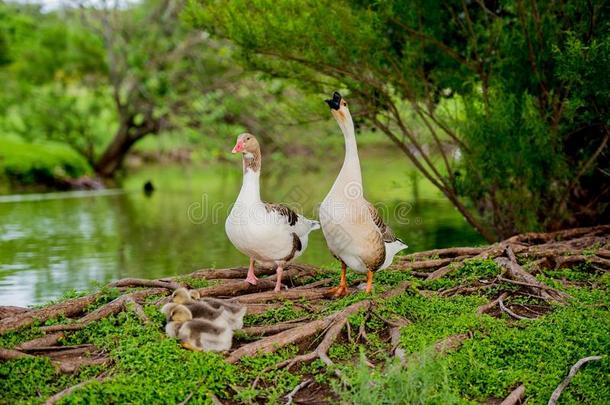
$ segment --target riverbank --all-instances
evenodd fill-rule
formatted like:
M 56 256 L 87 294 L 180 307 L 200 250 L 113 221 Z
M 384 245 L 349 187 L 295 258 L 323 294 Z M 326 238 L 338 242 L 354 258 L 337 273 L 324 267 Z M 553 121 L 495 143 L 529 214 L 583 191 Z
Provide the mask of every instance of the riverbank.
M 0 364 L 0 403 L 41 403 L 60 392 L 63 403 L 157 403 L 250 403 L 321 402 L 394 403 L 399 400 L 444 403 L 471 403 L 500 400 L 512 394 L 531 403 L 546 403 L 576 361 L 587 356 L 604 356 L 581 368 L 561 395 L 561 403 L 602 403 L 609 395 L 610 349 L 610 226 L 550 233 L 521 235 L 495 245 L 472 248 L 448 248 L 404 256 L 390 269 L 376 275 L 376 290 L 372 297 L 356 290 L 360 277 L 350 272 L 351 295 L 334 301 L 326 296 L 326 289 L 337 282 L 338 269 L 295 266 L 287 270 L 290 290 L 277 294 L 270 292 L 274 283 L 273 270 L 259 270 L 265 276 L 255 288 L 240 280 L 247 269 L 205 270 L 165 280 L 126 279 L 108 284 L 100 290 L 66 298 L 36 309 L 3 308 L 0 333 L 3 360 Z M 227 297 L 248 306 L 245 328 L 236 334 L 233 351 L 227 354 L 186 352 L 175 340 L 164 337 L 159 305 L 177 285 L 198 289 L 203 296 Z
M 93 171 L 87 161 L 69 146 L 51 141 L 32 143 L 27 142 L 17 137 L 1 136 L 0 141 L 0 194 L 5 194 L 9 192 L 18 192 L 22 190 L 60 190 L 71 189 L 70 184 L 79 178 L 92 175 Z

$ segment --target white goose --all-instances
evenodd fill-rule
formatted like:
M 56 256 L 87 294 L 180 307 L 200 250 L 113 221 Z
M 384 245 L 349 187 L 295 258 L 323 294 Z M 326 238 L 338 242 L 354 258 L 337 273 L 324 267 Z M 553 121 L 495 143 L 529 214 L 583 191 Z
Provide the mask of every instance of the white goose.
M 333 289 L 336 296 L 342 296 L 347 293 L 346 272 L 347 266 L 360 273 L 367 273 L 366 293 L 370 293 L 372 289 L 373 273 L 378 270 L 387 268 L 391 263 L 396 253 L 408 247 L 405 243 L 395 237 L 391 230 L 383 221 L 375 207 L 363 197 L 362 179 L 353 122 L 346 102 L 339 93 L 335 92 L 332 100 L 325 100 L 342 131 L 345 141 L 345 156 L 343 166 L 330 191 L 320 206 L 320 223 L 329 249 L 341 262 L 342 268 L 340 285 Z
M 260 197 L 261 152 L 258 140 L 251 134 L 245 133 L 238 136 L 236 144 L 231 152 L 243 154 L 243 181 L 241 189 L 236 201 L 225 223 L 225 230 L 229 239 L 238 250 L 250 257 L 250 263 L 246 281 L 252 284 L 256 284 L 258 280 L 254 272 L 254 261 L 277 265 L 277 277 L 275 291 L 280 291 L 282 274 L 285 265 L 303 253 L 307 247 L 309 232 L 320 228 L 319 222 L 305 218 L 283 205 L 263 202 Z

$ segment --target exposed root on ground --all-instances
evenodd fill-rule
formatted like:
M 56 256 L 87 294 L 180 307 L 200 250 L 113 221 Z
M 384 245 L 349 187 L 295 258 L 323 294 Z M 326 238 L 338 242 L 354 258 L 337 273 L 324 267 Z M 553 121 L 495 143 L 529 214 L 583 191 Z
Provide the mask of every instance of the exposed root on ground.
M 610 225 L 602 225 L 597 227 L 573 229 L 549 233 L 531 233 L 514 236 L 503 241 L 486 247 L 470 248 L 472 247 L 439 249 L 402 256 L 394 269 L 415 271 L 417 277 L 425 277 L 429 280 L 438 279 L 450 273 L 457 268 L 459 264 L 468 259 L 493 259 L 504 254 L 507 247 L 526 260 L 535 262 L 540 266 L 551 269 L 557 269 L 581 264 L 596 267 L 601 271 L 610 271 Z M 429 270 L 428 274 L 419 270 Z
M 597 361 L 601 360 L 604 356 L 590 356 L 581 359 L 576 363 L 572 366 L 567 376 L 554 391 L 549 400 L 548 405 L 555 405 L 560 396 L 564 389 L 568 386 L 570 382 L 577 373 L 582 366 L 589 362 L 593 361 Z
M 501 405 L 516 405 L 522 402 L 525 395 L 525 387 L 522 383 L 510 393 L 500 404 Z

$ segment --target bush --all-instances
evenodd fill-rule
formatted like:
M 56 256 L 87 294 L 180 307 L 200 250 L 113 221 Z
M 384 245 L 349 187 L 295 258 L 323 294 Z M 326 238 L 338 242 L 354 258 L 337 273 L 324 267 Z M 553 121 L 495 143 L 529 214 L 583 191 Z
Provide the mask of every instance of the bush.
M 92 169 L 84 158 L 68 146 L 53 142 L 29 143 L 15 137 L 0 137 L 0 177 L 5 177 L 10 183 L 24 185 L 36 184 L 40 183 L 49 185 L 68 178 L 76 178 L 91 173 Z

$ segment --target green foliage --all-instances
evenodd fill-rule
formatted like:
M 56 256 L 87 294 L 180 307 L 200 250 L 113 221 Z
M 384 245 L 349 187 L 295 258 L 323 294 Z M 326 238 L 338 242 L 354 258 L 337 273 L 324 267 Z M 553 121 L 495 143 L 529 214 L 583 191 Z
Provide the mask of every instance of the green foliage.
M 348 90 L 348 98 L 365 120 L 379 128 L 395 142 L 407 138 L 406 154 L 452 200 L 487 239 L 500 238 L 522 231 L 563 227 L 567 225 L 599 223 L 600 217 L 609 218 L 608 206 L 602 202 L 609 191 L 599 186 L 608 180 L 607 148 L 610 96 L 608 81 L 610 34 L 608 7 L 592 7 L 585 0 L 571 0 L 559 7 L 552 1 L 538 1 L 533 8 L 512 0 L 491 4 L 477 2 L 400 0 L 368 3 L 356 0 L 328 1 L 209 1 L 191 0 L 185 16 L 189 23 L 238 44 L 246 67 L 293 80 L 313 93 Z M 408 153 L 408 147 L 421 153 L 429 148 L 428 159 Z M 459 154 L 442 152 L 444 145 L 459 147 Z M 469 204 L 460 203 L 462 196 Z
M 519 224 L 514 230 L 536 230 L 545 229 L 552 225 L 544 221 L 556 222 L 560 213 L 549 213 L 549 208 L 554 206 L 553 201 L 559 200 L 565 190 L 563 180 L 570 176 L 566 160 L 561 151 L 563 147 L 561 134 L 551 129 L 549 124 L 541 117 L 534 97 L 526 94 L 516 95 L 500 88 L 489 90 L 489 106 L 484 106 L 477 102 L 472 102 L 466 106 L 467 119 L 461 122 L 463 138 L 469 146 L 469 152 L 465 154 L 460 166 L 465 173 L 459 186 L 461 194 L 468 196 L 474 201 L 483 201 L 491 198 L 501 204 L 502 216 L 490 211 L 484 212 L 489 223 L 495 223 L 497 229 L 509 229 Z M 557 179 L 562 182 L 548 182 L 550 178 Z
M 253 357 L 247 357 L 240 360 L 240 370 L 236 387 L 237 395 L 235 399 L 242 403 L 257 403 L 257 400 L 264 399 L 266 403 L 277 404 L 282 403 L 281 400 L 290 390 L 300 382 L 300 376 L 288 370 L 284 369 L 276 370 L 273 366 L 278 363 L 292 357 L 297 354 L 298 348 L 294 346 L 290 346 L 274 353 Z M 252 381 L 257 378 L 259 379 L 259 383 L 255 389 L 251 387 Z
M 552 392 L 565 376 L 570 367 L 580 358 L 598 354 L 607 354 L 610 350 L 610 324 L 607 310 L 578 302 L 565 307 L 558 307 L 551 313 L 521 328 L 512 328 L 499 322 L 484 334 L 476 334 L 474 338 L 466 341 L 461 349 L 446 358 L 446 364 L 450 371 L 450 376 L 463 396 L 476 400 L 483 400 L 492 396 L 502 398 L 519 383 L 526 384 L 528 400 L 534 403 L 546 403 Z M 591 364 L 582 369 L 562 396 L 564 403 L 600 403 L 601 398 L 607 398 L 610 393 L 607 377 L 610 367 L 607 356 L 603 361 Z M 599 302 L 599 295 L 580 290 L 583 298 Z M 603 293 L 607 302 L 607 293 Z
M 122 131 L 128 135 L 125 151 L 135 143 L 137 152 L 148 159 L 162 159 L 165 152 L 188 151 L 195 161 L 216 159 L 229 153 L 234 136 L 248 129 L 264 141 L 266 153 L 295 147 L 318 150 L 299 136 L 312 126 L 325 133 L 329 123 L 307 125 L 313 110 L 318 116 L 322 107 L 318 99 L 304 97 L 286 82 L 243 71 L 235 62 L 233 45 L 186 27 L 179 19 L 182 4 L 177 3 L 165 10 L 166 3 L 156 0 L 148 0 L 114 10 L 110 4 L 77 10 L 69 8 L 42 13 L 37 7 L 11 3 L 0 3 L 0 77 L 6 89 L 0 95 L 0 135 L 15 134 L 29 141 L 52 140 L 68 145 L 84 157 L 99 172 L 101 159 L 108 146 Z M 325 139 L 319 143 L 338 146 L 339 137 Z M 289 124 L 296 119 L 306 122 L 296 127 Z M 113 162 L 121 161 L 124 156 L 115 156 Z M 160 137 L 147 137 L 156 133 Z
M 454 334 L 472 332 L 478 330 L 486 330 L 503 322 L 487 316 L 480 316 L 476 314 L 476 308 L 486 302 L 484 298 L 477 296 L 457 296 L 445 298 L 435 297 L 426 298 L 420 295 L 403 294 L 385 302 L 381 309 L 383 313 L 399 315 L 413 322 L 401 329 L 401 345 L 410 352 L 417 352 L 426 348 L 441 339 Z
M 390 362 L 381 370 L 371 370 L 363 358 L 351 373 L 349 377 L 350 384 L 349 389 L 339 385 L 335 386 L 344 400 L 350 403 L 375 405 L 380 404 L 460 404 L 469 402 L 462 399 L 453 391 L 448 376 L 448 372 L 445 366 L 439 364 L 431 354 L 423 354 L 409 362 L 409 367 L 404 367 L 397 361 Z
M 0 347 L 5 348 L 12 348 L 26 341 L 34 339 L 43 336 L 43 332 L 36 327 L 34 327 L 19 331 L 8 332 L 0 336 Z
M 188 286 L 192 289 L 196 289 L 208 287 L 212 284 L 211 283 L 210 281 L 202 278 L 198 278 L 185 276 L 178 276 L 175 281 L 180 284 L 183 284 Z
M 91 173 L 91 168 L 85 159 L 68 146 L 52 142 L 46 142 L 28 143 L 13 137 L 0 137 L 0 177 L 4 177 L 13 182 L 24 184 L 52 184 L 70 178 L 74 178 Z
M 41 403 L 43 399 L 79 382 L 90 378 L 100 372 L 100 367 L 94 366 L 85 368 L 72 375 L 60 374 L 54 367 L 49 359 L 44 357 L 20 358 L 19 359 L 0 363 L 0 404 L 30 404 Z
M 500 274 L 500 268 L 492 259 L 468 259 L 461 264 L 454 265 L 459 267 L 457 270 L 452 271 L 443 277 L 435 280 L 425 281 L 422 283 L 427 288 L 434 290 L 453 287 L 459 285 L 467 285 L 478 280 L 491 280 Z
M 285 301 L 281 307 L 271 309 L 260 314 L 246 315 L 244 322 L 245 325 L 262 324 L 270 324 L 301 318 L 308 314 L 303 308 L 296 305 L 291 301 Z

